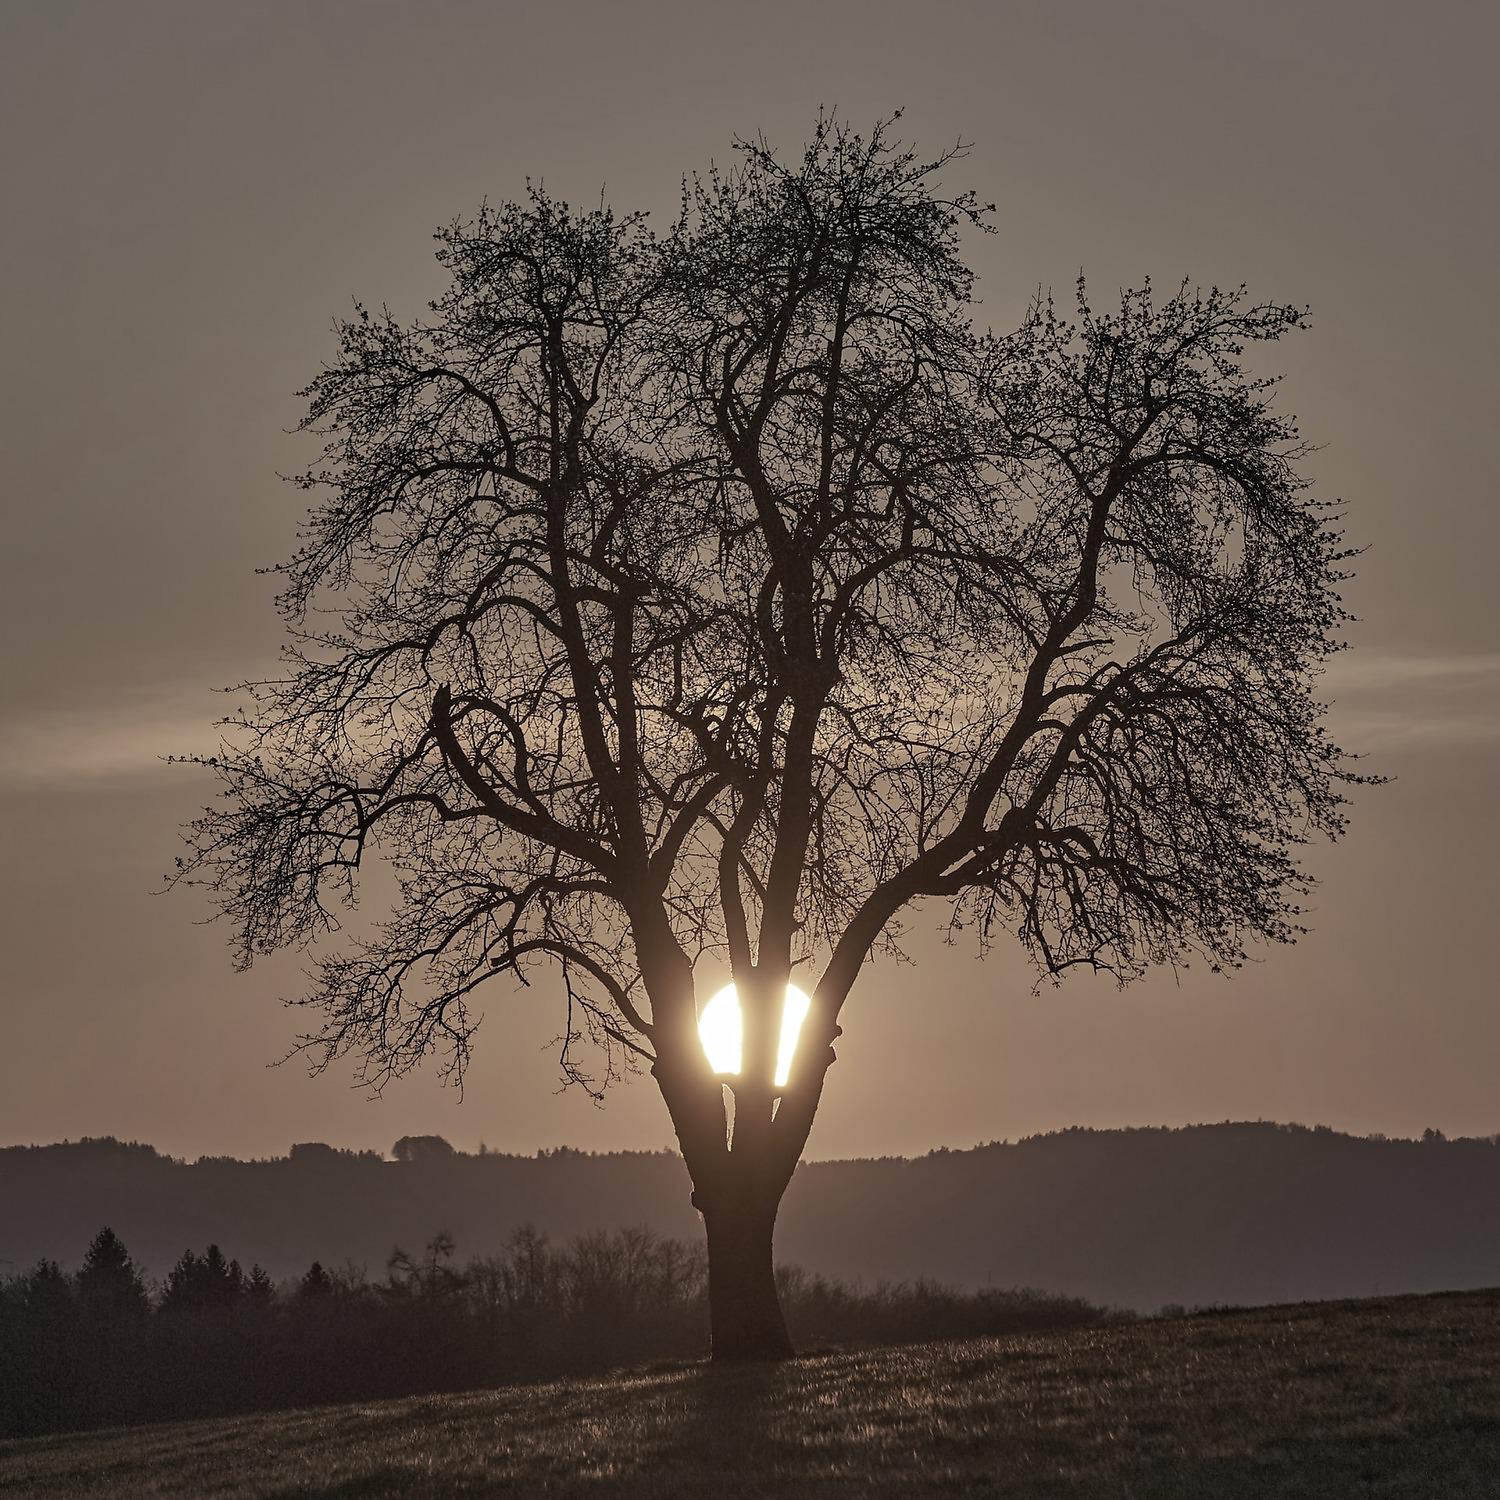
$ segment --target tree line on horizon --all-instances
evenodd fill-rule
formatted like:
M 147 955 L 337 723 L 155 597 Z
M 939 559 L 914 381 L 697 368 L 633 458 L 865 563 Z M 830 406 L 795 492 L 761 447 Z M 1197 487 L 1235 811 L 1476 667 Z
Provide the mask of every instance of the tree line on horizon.
M 781 1220 L 776 1254 L 813 1271 L 869 1283 L 926 1278 L 959 1287 L 1034 1286 L 1148 1313 L 1166 1303 L 1265 1303 L 1500 1284 L 1500 1144 L 1485 1137 L 1446 1139 L 1435 1128 L 1416 1139 L 1355 1138 L 1325 1127 L 1242 1122 L 1177 1128 L 1075 1129 L 919 1157 L 807 1162 L 799 1168 Z M 215 1238 L 246 1265 L 259 1260 L 276 1282 L 303 1273 L 313 1259 L 382 1268 L 392 1244 L 420 1245 L 438 1225 L 452 1231 L 465 1254 L 498 1255 L 517 1226 L 533 1225 L 560 1245 L 589 1231 L 641 1224 L 664 1238 L 698 1242 L 703 1225 L 686 1201 L 687 1172 L 668 1151 L 600 1155 L 566 1148 L 528 1156 L 441 1150 L 412 1161 L 306 1142 L 276 1159 L 180 1161 L 144 1146 L 100 1140 L 0 1149 L 0 1276 L 53 1258 L 70 1271 L 100 1224 L 112 1224 L 151 1275 L 163 1277 L 186 1246 Z M 1106 1255 L 1089 1226 L 1102 1220 L 1114 1226 Z
M 88 1136 L 52 1142 L 17 1142 L 0 1146 L 0 1155 L 64 1151 L 96 1151 L 137 1156 L 181 1166 L 258 1165 L 293 1162 L 308 1165 L 327 1160 L 352 1159 L 367 1163 L 435 1165 L 456 1160 L 502 1159 L 523 1161 L 574 1158 L 678 1156 L 672 1148 L 596 1150 L 565 1145 L 538 1148 L 534 1153 L 510 1152 L 480 1142 L 476 1150 L 467 1151 L 438 1134 L 404 1135 L 385 1153 L 373 1149 L 337 1146 L 320 1141 L 292 1142 L 285 1155 L 237 1157 L 231 1154 L 207 1153 L 195 1157 L 175 1156 L 149 1143 L 110 1136 Z M 1282 1134 L 1328 1136 L 1376 1145 L 1442 1144 L 1500 1146 L 1500 1133 L 1450 1136 L 1437 1127 L 1426 1127 L 1419 1135 L 1403 1136 L 1376 1130 L 1357 1135 L 1325 1124 L 1227 1119 L 1178 1125 L 1072 1126 L 977 1142 L 970 1146 L 935 1146 L 921 1154 L 818 1159 L 823 1162 L 856 1161 L 919 1160 L 1076 1137 L 1176 1136 L 1230 1129 L 1258 1129 Z
M 0 1438 L 347 1401 L 445 1392 L 704 1355 L 708 1346 L 707 1262 L 703 1249 L 638 1228 L 579 1235 L 560 1247 L 529 1225 L 514 1231 L 501 1254 L 457 1262 L 454 1238 L 439 1231 L 417 1256 L 395 1248 L 379 1281 L 352 1263 L 330 1268 L 315 1260 L 302 1275 L 276 1283 L 259 1264 L 246 1270 L 216 1244 L 183 1252 L 161 1283 L 152 1284 L 111 1227 L 96 1233 L 76 1274 L 47 1259 L 0 1282 Z M 782 1265 L 776 1275 L 789 1318 L 803 1347 L 911 1342 L 1096 1325 L 1125 1316 L 1080 1299 L 1028 1290 L 961 1292 L 926 1281 L 861 1287 Z

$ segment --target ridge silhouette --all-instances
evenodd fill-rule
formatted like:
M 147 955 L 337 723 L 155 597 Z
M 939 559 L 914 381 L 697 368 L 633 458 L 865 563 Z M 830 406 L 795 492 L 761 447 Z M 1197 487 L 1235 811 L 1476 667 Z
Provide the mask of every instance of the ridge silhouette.
M 922 1157 L 803 1163 L 789 1189 L 777 1237 L 778 1261 L 854 1281 L 933 1279 L 963 1288 L 1027 1286 L 1148 1312 L 1167 1304 L 1261 1303 L 1500 1285 L 1500 1143 L 1497 1138 L 1388 1140 L 1295 1125 L 1226 1123 L 1179 1128 L 1079 1129 Z M 674 1152 L 589 1154 L 565 1148 L 529 1157 L 423 1149 L 400 1161 L 303 1142 L 282 1159 L 177 1161 L 146 1145 L 104 1139 L 0 1149 L 0 1255 L 19 1270 L 46 1256 L 69 1269 L 100 1224 L 113 1225 L 150 1278 L 164 1279 L 186 1245 L 224 1244 L 277 1279 L 304 1273 L 311 1261 L 381 1268 L 393 1244 L 418 1245 L 445 1228 L 469 1254 L 493 1254 L 517 1227 L 529 1224 L 556 1240 L 634 1225 L 695 1244 L 703 1232 L 687 1201 L 685 1168 Z

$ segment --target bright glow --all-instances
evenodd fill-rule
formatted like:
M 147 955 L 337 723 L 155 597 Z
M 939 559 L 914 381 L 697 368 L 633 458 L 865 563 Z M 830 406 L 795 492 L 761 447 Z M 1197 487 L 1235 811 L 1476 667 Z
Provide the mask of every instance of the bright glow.
M 698 1024 L 701 1043 L 714 1073 L 721 1076 L 738 1076 L 742 1067 L 743 1043 L 743 1020 L 735 986 L 730 984 L 712 996 L 700 1014 Z M 779 1088 L 787 1084 L 801 1029 L 811 1004 L 810 997 L 794 985 L 788 985 L 784 1002 L 774 1083 Z
M 742 1064 L 742 1020 L 735 987 L 731 984 L 714 995 L 703 1008 L 698 1023 L 701 1042 L 712 1069 L 716 1075 L 738 1075 Z
M 810 997 L 795 986 L 788 985 L 784 1001 L 778 1049 L 776 1072 L 774 1082 L 777 1087 L 785 1086 L 788 1081 L 802 1026 L 810 1007 Z

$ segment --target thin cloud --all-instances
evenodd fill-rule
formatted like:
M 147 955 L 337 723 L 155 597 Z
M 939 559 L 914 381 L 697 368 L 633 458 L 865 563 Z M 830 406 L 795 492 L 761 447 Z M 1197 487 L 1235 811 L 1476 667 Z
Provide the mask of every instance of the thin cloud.
M 165 756 L 215 752 L 219 744 L 213 721 L 223 713 L 223 702 L 204 688 L 151 695 L 144 700 L 85 709 L 47 708 L 8 713 L 0 726 L 0 782 L 13 785 L 115 780 L 168 774 Z
M 212 754 L 220 747 L 213 721 L 226 711 L 226 701 L 206 684 L 150 692 L 133 700 L 81 709 L 54 707 L 9 712 L 0 723 L 0 782 L 13 785 L 116 780 L 167 774 L 163 757 L 195 753 Z M 1336 734 L 1353 749 L 1367 751 L 1393 747 L 1466 746 L 1500 743 L 1500 652 L 1443 655 L 1359 652 L 1336 658 L 1321 681 L 1322 693 L 1333 702 L 1331 717 Z
M 1471 746 L 1500 742 L 1500 653 L 1407 654 L 1362 652 L 1335 660 L 1322 681 L 1323 692 L 1334 702 L 1331 717 L 1335 730 L 1356 750 L 1411 746 Z

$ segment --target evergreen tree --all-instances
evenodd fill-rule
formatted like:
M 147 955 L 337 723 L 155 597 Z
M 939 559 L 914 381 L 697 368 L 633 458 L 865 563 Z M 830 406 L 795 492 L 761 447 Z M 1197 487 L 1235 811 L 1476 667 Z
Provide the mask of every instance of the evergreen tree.
M 272 1306 L 275 1296 L 274 1284 L 262 1266 L 257 1263 L 252 1265 L 248 1278 L 245 1282 L 245 1296 L 247 1305 L 256 1310 L 265 1310 Z
M 202 1277 L 200 1259 L 191 1249 L 187 1249 L 169 1271 L 162 1297 L 163 1310 L 183 1310 L 197 1306 Z
M 231 1308 L 240 1300 L 245 1288 L 244 1274 L 236 1261 L 227 1260 L 219 1246 L 211 1243 L 201 1257 L 190 1250 L 186 1251 L 169 1273 L 163 1301 L 163 1307 L 192 1309 Z
M 332 1295 L 333 1283 L 319 1261 L 314 1261 L 306 1274 L 301 1279 L 298 1290 L 299 1297 L 305 1299 L 325 1299 Z
M 27 1313 L 33 1318 L 56 1318 L 71 1310 L 73 1303 L 72 1290 L 68 1279 L 55 1261 L 44 1258 L 22 1278 L 23 1302 Z
M 234 1293 L 234 1273 L 217 1244 L 210 1244 L 202 1260 L 202 1284 L 203 1300 L 207 1305 L 221 1306 L 231 1301 Z
M 148 1311 L 148 1296 L 143 1276 L 123 1243 L 111 1228 L 107 1226 L 100 1230 L 88 1247 L 82 1267 L 75 1280 L 78 1294 L 90 1317 L 142 1317 Z

